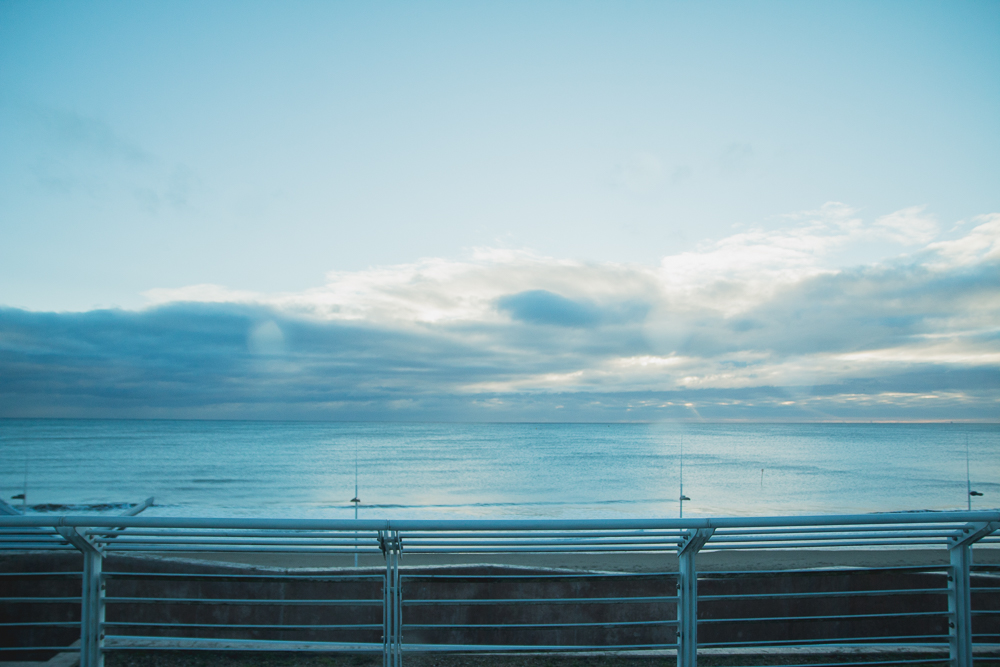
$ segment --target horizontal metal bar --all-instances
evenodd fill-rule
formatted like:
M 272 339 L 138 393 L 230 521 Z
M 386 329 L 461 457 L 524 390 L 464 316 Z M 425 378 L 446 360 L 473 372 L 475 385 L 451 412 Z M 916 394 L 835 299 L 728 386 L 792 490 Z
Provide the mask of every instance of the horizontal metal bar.
M 254 531 L 250 532 L 238 531 L 188 531 L 183 529 L 171 530 L 162 529 L 153 531 L 140 531 L 126 528 L 95 531 L 84 531 L 88 537 L 100 542 L 114 540 L 152 541 L 164 539 L 182 539 L 200 541 L 216 540 L 233 541 L 273 541 L 280 540 L 333 542 L 347 544 L 378 544 L 377 534 L 356 535 L 340 532 L 305 533 L 282 531 Z
M 854 531 L 842 531 L 810 535 L 806 533 L 784 534 L 772 534 L 750 533 L 748 530 L 748 534 L 737 535 L 725 534 L 714 534 L 711 539 L 711 543 L 762 542 L 805 541 L 829 541 L 849 539 L 861 539 L 868 541 L 875 539 L 888 539 L 897 540 L 912 539 L 949 538 L 955 535 L 954 531 L 947 532 L 935 531 L 922 532 L 918 531 L 882 531 L 872 534 L 865 533 L 853 534 Z
M 164 598 L 142 597 L 109 597 L 104 598 L 107 604 L 188 604 L 223 605 L 302 606 L 382 606 L 384 600 L 378 599 L 354 600 L 337 599 L 333 600 L 307 599 L 280 599 L 226 598 L 215 599 L 209 598 Z
M 0 603 L 12 604 L 39 603 L 81 603 L 81 596 L 74 597 L 8 597 L 0 598 Z
M 62 576 L 79 579 L 82 575 L 81 572 L 53 571 L 55 572 L 0 572 L 0 577 L 57 577 Z
M 677 647 L 675 642 L 668 643 L 632 644 L 600 645 L 563 645 L 523 644 L 517 645 L 493 644 L 489 645 L 463 644 L 401 644 L 403 653 L 427 652 L 442 653 L 449 652 L 472 653 L 480 652 L 496 653 L 579 652 L 595 653 L 648 650 L 671 650 Z
M 912 546 L 927 545 L 948 545 L 948 540 L 901 540 L 897 541 L 889 540 L 858 540 L 818 544 L 813 542 L 766 543 L 748 544 L 741 543 L 735 544 L 715 544 L 710 541 L 703 549 L 708 550 L 737 549 L 784 549 L 804 547 L 809 548 L 849 547 L 860 546 L 866 547 L 871 546 L 903 546 L 908 545 Z
M 199 647 L 192 638 L 141 637 L 124 635 L 107 637 L 105 641 L 114 640 L 103 647 L 103 651 L 136 650 L 231 651 L 277 651 L 362 652 L 383 652 L 383 643 L 301 642 L 282 640 L 240 640 L 200 639 L 204 643 Z M 403 644 L 399 645 L 404 653 L 425 652 L 536 652 L 540 651 L 561 652 L 594 652 L 673 649 L 676 644 L 588 645 L 467 645 L 431 644 Z M 124 640 L 143 640 L 142 644 L 128 645 Z M 161 645 L 149 644 L 148 640 L 161 640 Z M 223 649 L 217 645 L 221 642 L 227 643 Z
M 411 553 L 458 553 L 479 552 L 494 553 L 520 551 L 524 552 L 555 551 L 603 551 L 650 551 L 675 552 L 679 546 L 674 543 L 631 543 L 611 544 L 607 543 L 525 542 L 482 544 L 470 543 L 466 545 L 425 543 L 416 545 L 404 541 L 404 551 Z M 189 550 L 207 548 L 220 551 L 231 550 L 281 550 L 287 547 L 310 551 L 324 550 L 337 553 L 381 553 L 376 545 L 367 545 L 359 547 L 335 543 L 274 541 L 270 542 L 204 541 L 169 540 L 157 541 L 135 540 L 117 540 L 104 545 L 106 549 L 115 551 L 136 550 L 146 551 Z
M 124 537 L 187 537 L 308 539 L 338 539 L 347 542 L 371 542 L 377 540 L 377 532 L 367 531 L 301 531 L 267 530 L 239 530 L 167 529 L 163 528 L 151 529 L 128 528 L 124 530 L 117 528 L 90 528 L 80 532 L 99 540 L 103 537 L 113 537 L 118 540 Z M 684 533 L 676 531 L 565 531 L 557 532 L 543 531 L 521 532 L 450 532 L 446 531 L 430 532 L 405 532 L 407 540 L 442 539 L 507 540 L 512 539 L 615 539 L 646 538 L 672 541 L 682 539 Z M 61 539 L 57 533 L 51 531 L 52 536 Z
M 909 645 L 915 640 L 922 639 L 947 640 L 948 634 L 939 635 L 909 635 L 823 639 L 791 640 L 771 640 L 744 642 L 716 642 L 698 643 L 699 648 L 721 647 L 764 646 L 847 646 L 893 645 L 905 642 L 904 646 Z M 947 646 L 946 640 L 936 642 L 916 642 L 930 646 Z
M 39 540 L 44 540 L 46 536 L 35 534 L 20 534 L 18 535 L 7 535 L 2 537 L 2 542 L 7 543 L 34 542 L 39 542 Z M 60 543 L 67 543 L 62 537 L 55 535 L 51 538 L 52 542 Z
M 485 624 L 419 624 L 403 623 L 403 629 L 440 629 L 463 628 L 548 628 L 571 627 L 601 627 L 624 626 L 677 625 L 678 620 L 655 620 L 651 621 L 590 622 L 574 623 L 547 623 L 531 624 L 509 623 Z
M 918 659 L 900 659 L 876 661 L 842 661 L 827 663 L 804 663 L 796 665 L 791 665 L 781 664 L 780 667 L 873 667 L 884 665 L 913 664 L 944 663 L 948 663 L 949 660 L 947 656 L 940 656 Z
M 281 640 L 197 638 L 177 638 L 153 636 L 109 635 L 105 637 L 104 651 L 123 650 L 172 650 L 195 651 L 201 650 L 216 651 L 281 651 L 285 650 L 335 652 L 382 652 L 384 643 L 358 642 L 332 642 Z M 220 648 L 219 642 L 224 642 L 227 646 Z
M 930 589 L 897 589 L 850 591 L 832 591 L 785 593 L 763 593 L 741 594 L 709 595 L 699 595 L 699 601 L 718 600 L 759 599 L 794 598 L 867 596 L 888 595 L 933 594 L 939 594 L 943 595 L 947 593 L 947 589 L 942 587 Z
M 550 648 L 540 645 L 464 645 L 432 644 L 402 644 L 404 651 L 409 652 L 490 652 L 538 652 L 531 649 L 546 650 Z M 586 647 L 577 646 L 561 647 L 557 646 L 551 647 L 552 651 L 580 652 L 584 650 L 588 652 L 602 652 L 624 650 L 662 650 L 669 654 L 674 652 L 676 644 L 672 642 L 667 644 L 644 645 L 629 647 L 625 645 Z M 909 649 L 915 651 L 947 651 L 947 644 L 927 643 L 883 643 L 874 645 L 877 648 Z M 824 648 L 853 648 L 872 649 L 873 645 L 865 643 L 859 644 L 827 644 Z M 1000 649 L 1000 644 L 979 644 L 976 648 Z M 833 665 L 852 665 L 865 663 L 841 662 Z M 776 665 L 772 667 L 796 667 L 794 666 Z M 938 661 L 947 661 L 946 657 Z M 803 667 L 813 667 L 811 664 Z M 892 665 L 897 661 L 891 661 Z
M 489 541 L 440 539 L 442 540 L 424 539 L 418 540 L 405 537 L 404 547 L 408 551 L 412 551 L 414 547 L 436 546 L 440 547 L 471 546 L 496 547 L 521 546 L 561 546 L 576 547 L 592 545 L 601 546 L 632 545 L 642 546 L 659 545 L 668 545 L 672 549 L 676 549 L 678 545 L 678 540 L 667 541 L 656 539 L 643 540 L 633 539 L 625 540 L 603 539 L 598 540 L 578 539 L 573 540 L 569 539 L 551 540 L 547 539 L 527 540 L 497 540 Z
M 76 551 L 76 548 L 66 543 L 61 544 L 55 543 L 38 543 L 34 544 L 30 543 L 6 544 L 0 542 L 0 551 L 17 551 L 22 552 L 26 551 L 55 550 L 63 550 Z
M 948 616 L 947 609 L 939 611 L 866 614 L 855 614 L 812 616 L 757 617 L 747 618 L 698 618 L 698 624 L 709 623 L 762 622 L 788 622 L 830 620 L 850 620 L 874 618 L 910 617 L 933 616 Z
M 195 623 L 169 623 L 147 622 L 105 621 L 103 625 L 107 627 L 146 627 L 169 628 L 200 628 L 225 630 L 232 629 L 272 629 L 276 630 L 325 629 L 383 629 L 382 623 L 366 624 L 333 624 L 278 625 L 254 624 L 217 624 Z M 79 625 L 78 621 L 73 625 Z
M 683 537 L 683 532 L 679 530 L 627 530 L 605 531 L 565 531 L 553 532 L 552 531 L 505 531 L 492 533 L 486 532 L 410 531 L 406 532 L 407 539 L 418 539 L 447 538 L 464 539 L 468 538 L 481 539 L 536 538 L 574 538 L 578 537 L 593 538 L 623 538 L 634 537 L 675 538 L 679 539 Z
M 0 535 L 0 544 L 17 544 L 26 541 L 34 541 L 47 544 L 54 543 L 66 543 L 67 541 L 62 536 L 50 531 L 40 531 L 36 532 L 24 531 L 12 534 Z
M 832 567 L 766 570 L 733 570 L 697 571 L 698 579 L 733 578 L 737 576 L 746 576 L 791 575 L 803 574 L 812 575 L 837 575 L 859 573 L 894 572 L 899 573 L 907 572 L 934 573 L 945 573 L 950 566 L 946 563 L 917 566 L 865 567 Z
M 270 530 L 235 530 L 167 529 L 152 529 L 146 530 L 135 528 L 128 528 L 124 532 L 117 529 L 94 528 L 82 531 L 86 535 L 98 538 L 102 536 L 141 536 L 148 537 L 181 535 L 189 537 L 246 537 L 250 538 L 263 537 L 307 539 L 318 538 L 338 538 L 346 540 L 371 541 L 377 540 L 378 533 L 371 531 L 292 531 Z
M 0 627 L 14 627 L 31 626 L 36 627 L 38 626 L 79 627 L 81 622 L 77 621 L 39 621 L 29 622 L 18 622 L 0 623 Z
M 600 598 L 522 598 L 500 599 L 406 599 L 402 601 L 403 606 L 465 606 L 488 605 L 513 605 L 520 604 L 543 605 L 586 604 L 644 604 L 658 602 L 676 601 L 678 596 L 668 596 L 616 597 Z
M 66 652 L 77 652 L 80 650 L 78 646 L 75 647 L 69 646 L 1 646 L 0 651 L 13 652 L 53 651 Z
M 739 528 L 718 528 L 716 536 L 764 534 L 790 534 L 813 533 L 846 532 L 881 532 L 897 530 L 942 530 L 958 528 L 952 522 L 940 522 L 936 523 L 928 522 L 921 527 L 907 526 L 903 528 L 896 528 L 897 524 L 865 525 L 819 525 L 802 527 L 796 526 L 768 527 L 755 527 L 751 529 Z M 968 522 L 960 522 L 963 526 Z
M 354 550 L 355 546 L 351 540 L 309 539 L 295 540 L 279 539 L 260 539 L 238 538 L 227 539 L 217 538 L 205 539 L 181 537 L 159 538 L 126 537 L 127 533 L 118 533 L 123 536 L 107 542 L 108 546 L 133 545 L 141 544 L 146 545 L 217 545 L 228 546 L 232 545 L 243 546 L 285 546 L 336 547 Z M 357 544 L 360 549 L 373 550 L 378 551 L 377 543 Z M 101 545 L 105 541 L 98 540 Z
M 374 580 L 383 581 L 385 577 L 384 573 L 376 574 L 349 574 L 339 575 L 326 573 L 306 574 L 235 574 L 213 573 L 160 573 L 138 572 L 103 572 L 101 576 L 107 579 L 121 580 L 138 579 L 186 579 L 259 580 L 264 581 L 273 580 L 277 581 L 294 580 L 323 581 L 341 581 Z
M 403 553 L 420 554 L 428 554 L 491 553 L 592 553 L 615 552 L 676 552 L 678 545 L 603 547 L 597 546 L 561 547 L 470 547 L 445 549 L 409 548 L 404 541 Z
M 765 517 L 725 517 L 674 519 L 532 520 L 383 520 L 276 519 L 121 516 L 51 516 L 0 515 L 0 526 L 17 527 L 29 526 L 46 527 L 66 526 L 77 527 L 162 527 L 177 528 L 319 530 L 363 531 L 368 530 L 405 531 L 509 531 L 645 529 L 678 529 L 801 526 L 902 525 L 918 524 L 933 525 L 1000 521 L 1000 511 L 921 512 L 885 514 L 811 515 Z
M 184 546 L 170 545 L 151 545 L 147 547 L 142 547 L 134 545 L 118 545 L 114 543 L 109 543 L 105 550 L 119 552 L 192 552 L 240 553 L 244 552 L 255 553 L 311 553 L 322 554 L 326 553 L 375 554 L 382 553 L 379 549 L 362 548 L 357 550 L 352 548 L 302 547 L 248 547 L 230 546 L 218 548 L 204 547 L 197 545 Z
M 481 574 L 411 574 L 401 571 L 400 578 L 409 581 L 438 580 L 508 580 L 531 579 L 562 579 L 585 578 L 595 579 L 618 578 L 649 578 L 676 577 L 678 572 L 610 572 L 588 573 L 570 573 L 554 572 L 550 574 L 523 574 L 503 575 Z

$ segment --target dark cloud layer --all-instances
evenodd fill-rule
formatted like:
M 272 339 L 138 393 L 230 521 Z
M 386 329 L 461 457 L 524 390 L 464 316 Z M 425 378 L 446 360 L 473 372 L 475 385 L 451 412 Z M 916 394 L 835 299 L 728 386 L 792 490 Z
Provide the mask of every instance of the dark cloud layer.
M 140 311 L 104 310 L 79 313 L 44 313 L 0 308 L 0 416 L 553 421 L 696 419 L 812 420 L 869 419 L 996 420 L 1000 414 L 1000 216 L 990 215 L 962 238 L 929 244 L 922 252 L 886 263 L 839 270 L 821 269 L 808 254 L 849 237 L 837 229 L 823 237 L 814 223 L 773 237 L 757 232 L 737 235 L 703 251 L 669 258 L 659 270 L 621 265 L 582 264 L 511 255 L 479 263 L 430 262 L 335 276 L 327 287 L 279 297 L 230 292 L 215 286 L 194 286 L 169 293 L 160 306 Z M 870 233 L 848 224 L 850 235 Z
M 994 418 L 1000 392 L 1000 370 L 996 366 L 958 367 L 932 363 L 902 365 L 891 373 L 815 385 L 646 389 L 605 387 L 601 382 L 568 390 L 553 386 L 517 386 L 523 378 L 584 370 L 607 359 L 652 353 L 654 347 L 640 318 L 614 317 L 547 292 L 520 293 L 500 303 L 516 320 L 510 324 L 480 323 L 414 327 L 390 327 L 293 317 L 268 307 L 226 304 L 176 304 L 138 312 L 112 310 L 59 314 L 0 309 L 0 416 L 232 418 L 599 421 L 677 419 L 985 419 Z M 864 340 L 890 345 L 927 328 L 928 319 L 949 314 L 928 309 L 886 308 L 884 300 L 895 301 L 890 279 L 877 281 L 891 289 L 846 313 L 851 288 L 872 279 L 860 274 L 841 276 L 836 289 L 823 277 L 799 286 L 779 301 L 735 321 L 696 321 L 688 331 L 683 353 L 713 354 L 768 347 L 839 350 L 862 348 Z M 956 291 L 946 290 L 952 303 L 995 286 L 995 278 L 980 277 Z M 938 392 L 931 409 L 911 396 Z M 745 369 L 754 363 L 722 360 L 720 367 Z M 614 335 L 594 330 L 602 321 L 616 325 Z M 261 330 L 274 339 L 271 346 L 254 343 Z M 490 389 L 511 382 L 511 389 Z
M 599 306 L 589 301 L 573 300 L 546 290 L 531 290 L 501 297 L 497 302 L 498 309 L 509 314 L 514 319 L 525 323 L 569 327 L 591 327 L 603 324 L 617 324 L 637 322 L 643 320 L 649 309 L 649 305 L 631 302 L 609 306 Z

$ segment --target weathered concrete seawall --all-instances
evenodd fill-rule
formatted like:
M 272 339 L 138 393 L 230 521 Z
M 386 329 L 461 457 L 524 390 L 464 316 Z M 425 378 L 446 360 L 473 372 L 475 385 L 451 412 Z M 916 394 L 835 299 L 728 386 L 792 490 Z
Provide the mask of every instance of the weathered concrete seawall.
M 196 598 L 229 600 L 226 604 L 173 602 L 113 602 L 107 608 L 108 634 L 304 641 L 381 642 L 382 607 L 294 603 L 303 600 L 382 600 L 382 579 L 342 578 L 348 571 L 309 572 L 309 579 L 268 579 L 269 575 L 303 573 L 222 564 L 109 555 L 103 569 L 110 574 L 106 592 L 109 598 Z M 571 578 L 552 577 L 552 571 L 490 566 L 403 569 L 404 643 L 497 644 L 580 646 L 672 644 L 675 640 L 676 603 L 669 601 L 603 604 L 583 603 L 416 605 L 406 606 L 406 602 L 433 599 L 469 600 L 586 598 L 670 596 L 676 594 L 676 574 L 611 576 L 582 572 Z M 945 571 L 912 568 L 897 570 L 836 570 L 710 574 L 699 580 L 699 641 L 706 643 L 802 641 L 812 639 L 941 636 L 948 633 Z M 0 571 L 25 575 L 0 577 L 0 597 L 79 597 L 81 558 L 75 554 L 2 555 Z M 71 601 L 51 603 L 26 602 L 1 605 L 0 622 L 79 621 L 80 603 Z M 80 636 L 78 627 L 0 627 L 0 646 L 66 646 Z M 588 626 L 559 628 L 417 627 L 431 625 L 539 624 L 584 623 Z M 1000 614 L 974 616 L 973 634 L 1000 634 Z M 974 592 L 973 609 L 1000 609 L 1000 593 Z M 766 597 L 743 600 L 719 600 L 715 595 L 826 593 L 819 597 Z M 377 626 L 358 630 L 327 628 L 291 629 L 273 626 L 360 624 Z M 935 590 L 908 594 L 840 595 L 848 591 Z M 973 585 L 997 585 L 997 572 L 973 574 Z M 264 625 L 268 628 L 205 628 L 204 624 Z M 27 653 L 5 654 L 3 659 L 29 659 Z M 361 570 L 360 575 L 383 574 L 378 570 Z M 919 616 L 893 616 L 903 613 L 922 612 Z M 173 575 L 168 577 L 148 577 L 146 573 Z M 640 621 L 643 625 L 613 625 Z M 166 629 L 162 624 L 186 624 Z

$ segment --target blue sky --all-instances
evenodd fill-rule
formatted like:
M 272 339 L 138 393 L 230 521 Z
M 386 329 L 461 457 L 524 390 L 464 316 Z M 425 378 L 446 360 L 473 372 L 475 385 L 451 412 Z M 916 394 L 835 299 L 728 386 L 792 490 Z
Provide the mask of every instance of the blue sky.
M 1000 8 L 997 2 L 455 3 L 6 3 L 0 12 L 0 415 L 520 420 L 739 419 L 997 419 L 1000 406 Z

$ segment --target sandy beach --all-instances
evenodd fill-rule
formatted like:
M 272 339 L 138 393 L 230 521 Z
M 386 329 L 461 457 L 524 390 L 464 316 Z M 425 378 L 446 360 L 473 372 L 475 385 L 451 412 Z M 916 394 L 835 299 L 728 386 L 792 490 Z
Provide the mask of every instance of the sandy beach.
M 792 550 L 722 550 L 700 552 L 696 558 L 699 571 L 754 571 L 860 567 L 864 568 L 941 566 L 949 563 L 948 551 L 944 549 L 883 549 L 849 550 L 796 549 Z M 536 569 L 541 568 L 612 572 L 636 572 L 677 571 L 678 557 L 669 553 L 594 553 L 568 554 L 562 553 L 436 554 L 406 554 L 405 549 L 399 565 L 413 568 L 489 565 Z M 353 568 L 354 555 L 343 554 L 172 552 L 155 555 L 169 559 L 235 564 L 263 568 L 298 569 Z M 974 548 L 974 564 L 1000 565 L 1000 549 Z M 385 562 L 380 554 L 361 554 L 357 565 L 363 569 L 382 568 Z

